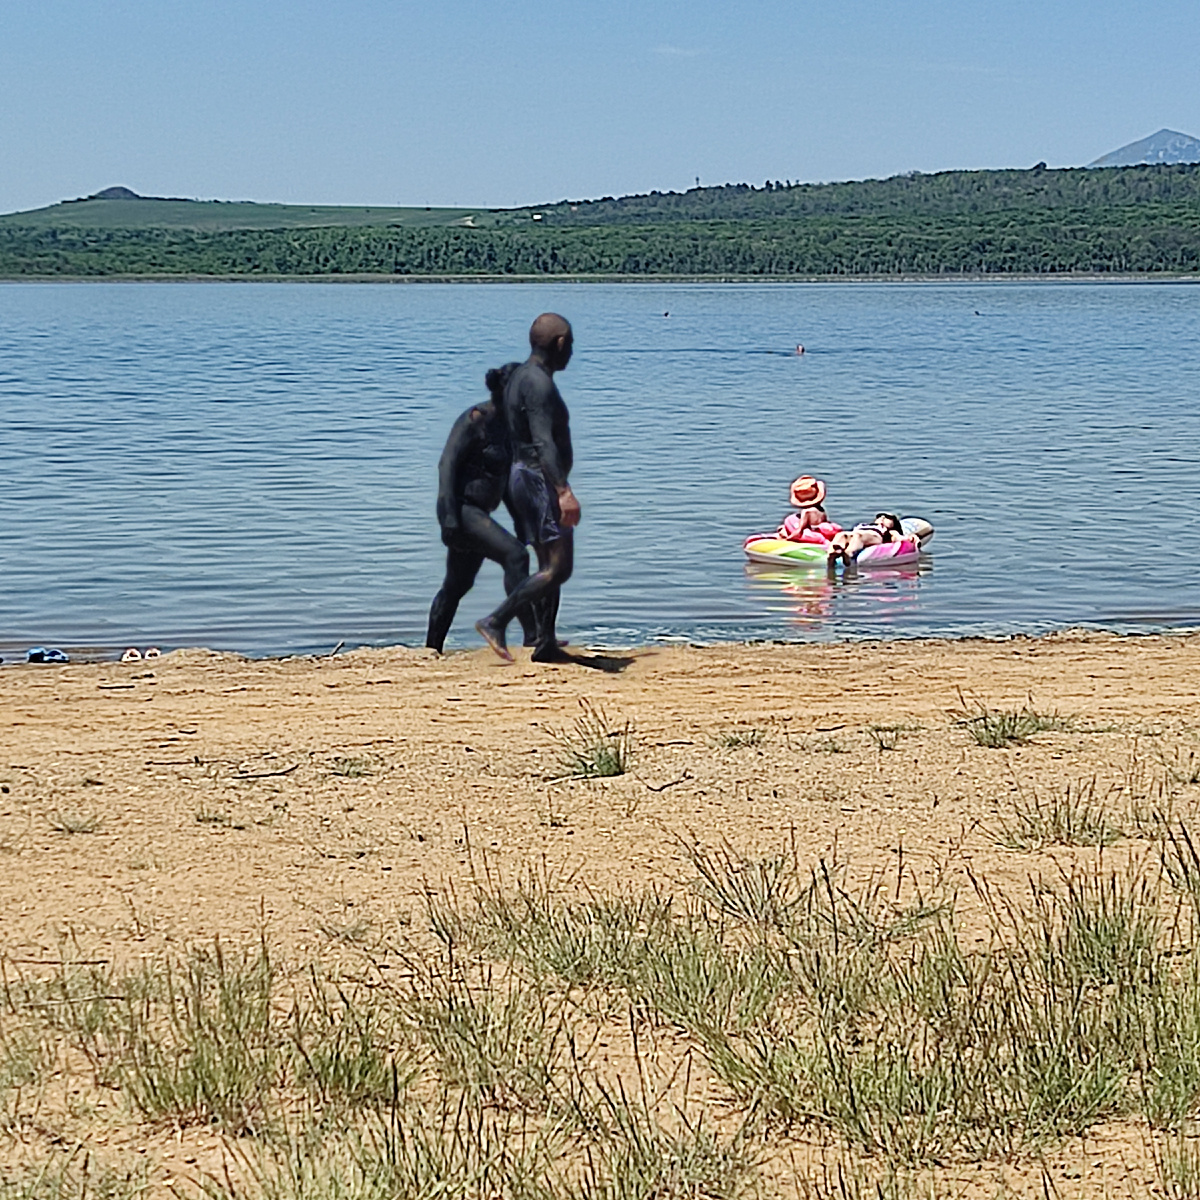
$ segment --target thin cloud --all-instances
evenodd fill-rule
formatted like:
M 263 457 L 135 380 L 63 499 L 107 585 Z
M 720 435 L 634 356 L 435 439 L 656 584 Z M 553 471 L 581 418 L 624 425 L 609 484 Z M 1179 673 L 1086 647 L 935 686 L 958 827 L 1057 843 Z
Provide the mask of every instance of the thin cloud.
M 666 44 L 654 47 L 654 53 L 660 56 L 682 58 L 692 58 L 707 54 L 707 50 L 703 48 L 692 48 Z

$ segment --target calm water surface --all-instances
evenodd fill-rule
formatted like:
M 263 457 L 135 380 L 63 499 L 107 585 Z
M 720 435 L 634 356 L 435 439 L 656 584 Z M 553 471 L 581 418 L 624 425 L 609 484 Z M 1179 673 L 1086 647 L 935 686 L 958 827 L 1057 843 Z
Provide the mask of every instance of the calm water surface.
M 618 645 L 666 639 L 820 638 L 1031 632 L 1072 625 L 1143 629 L 1200 625 L 1200 289 L 1186 284 L 822 285 L 569 285 L 63 284 L 0 284 L 0 651 L 7 657 L 31 644 L 99 647 L 205 645 L 259 654 L 331 649 L 335 643 L 419 644 L 443 562 L 433 511 L 437 457 L 454 416 L 483 393 L 484 369 L 522 355 L 529 320 L 542 309 L 559 309 L 575 323 L 577 356 L 559 380 L 572 412 L 577 461 L 573 482 L 585 509 L 561 627 L 573 640 Z M 829 584 L 820 575 L 746 570 L 741 538 L 780 519 L 790 478 L 804 471 L 828 480 L 831 516 L 848 524 L 886 508 L 927 517 L 938 529 L 927 568 Z M 470 623 L 500 599 L 498 570 L 489 564 L 464 605 L 449 645 L 477 644 Z

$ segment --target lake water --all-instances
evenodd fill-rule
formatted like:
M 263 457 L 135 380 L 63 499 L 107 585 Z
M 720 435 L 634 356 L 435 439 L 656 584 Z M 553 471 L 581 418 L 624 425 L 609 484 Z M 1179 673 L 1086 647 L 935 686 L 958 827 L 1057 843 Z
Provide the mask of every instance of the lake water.
M 1127 630 L 1200 625 L 1200 288 L 1185 284 L 458 285 L 0 283 L 0 652 L 8 659 L 32 643 L 115 651 L 127 645 L 204 645 L 258 654 L 329 650 L 336 644 L 419 644 L 443 562 L 433 510 L 437 458 L 452 419 L 483 392 L 484 369 L 522 355 L 530 319 L 545 308 L 562 311 L 576 326 L 576 358 L 559 380 L 571 411 L 577 463 L 573 481 L 584 508 L 575 575 L 564 594 L 560 629 L 577 642 L 619 645 L 686 640 L 994 634 L 1081 625 Z M 929 563 L 918 572 L 868 574 L 831 584 L 818 574 L 747 570 L 740 547 L 744 534 L 773 526 L 786 510 L 787 484 L 800 472 L 827 480 L 831 515 L 847 525 L 885 508 L 927 517 L 937 528 Z M 470 623 L 500 599 L 498 569 L 487 563 L 447 646 L 479 644 Z

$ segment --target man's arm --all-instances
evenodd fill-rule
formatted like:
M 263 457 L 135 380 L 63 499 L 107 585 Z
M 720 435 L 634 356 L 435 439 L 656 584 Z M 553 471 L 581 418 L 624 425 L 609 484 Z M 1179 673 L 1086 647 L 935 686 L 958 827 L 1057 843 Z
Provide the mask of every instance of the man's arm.
M 554 416 L 562 401 L 550 379 L 533 376 L 526 381 L 523 399 L 531 440 L 537 449 L 543 473 L 548 484 L 556 490 L 562 522 L 567 528 L 579 524 L 581 511 L 579 503 L 568 483 L 559 446 L 555 439 Z M 569 440 L 569 429 L 564 422 L 563 435 Z
M 523 381 L 522 396 L 531 441 L 537 450 L 543 473 L 548 483 L 557 491 L 567 487 L 566 474 L 554 435 L 554 418 L 556 410 L 562 402 L 552 381 L 544 374 L 531 372 Z

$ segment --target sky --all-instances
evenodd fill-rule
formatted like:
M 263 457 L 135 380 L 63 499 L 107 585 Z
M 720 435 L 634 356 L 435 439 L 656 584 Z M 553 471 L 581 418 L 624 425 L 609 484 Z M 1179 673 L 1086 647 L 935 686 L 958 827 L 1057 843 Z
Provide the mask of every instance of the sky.
M 1195 0 L 726 0 L 419 0 L 0 0 L 0 212 L 28 209 L 123 184 L 142 194 L 300 203 L 500 207 L 734 182 L 811 181 L 881 177 L 912 170 L 1080 165 L 1164 127 L 1200 136 L 1200 20 Z

